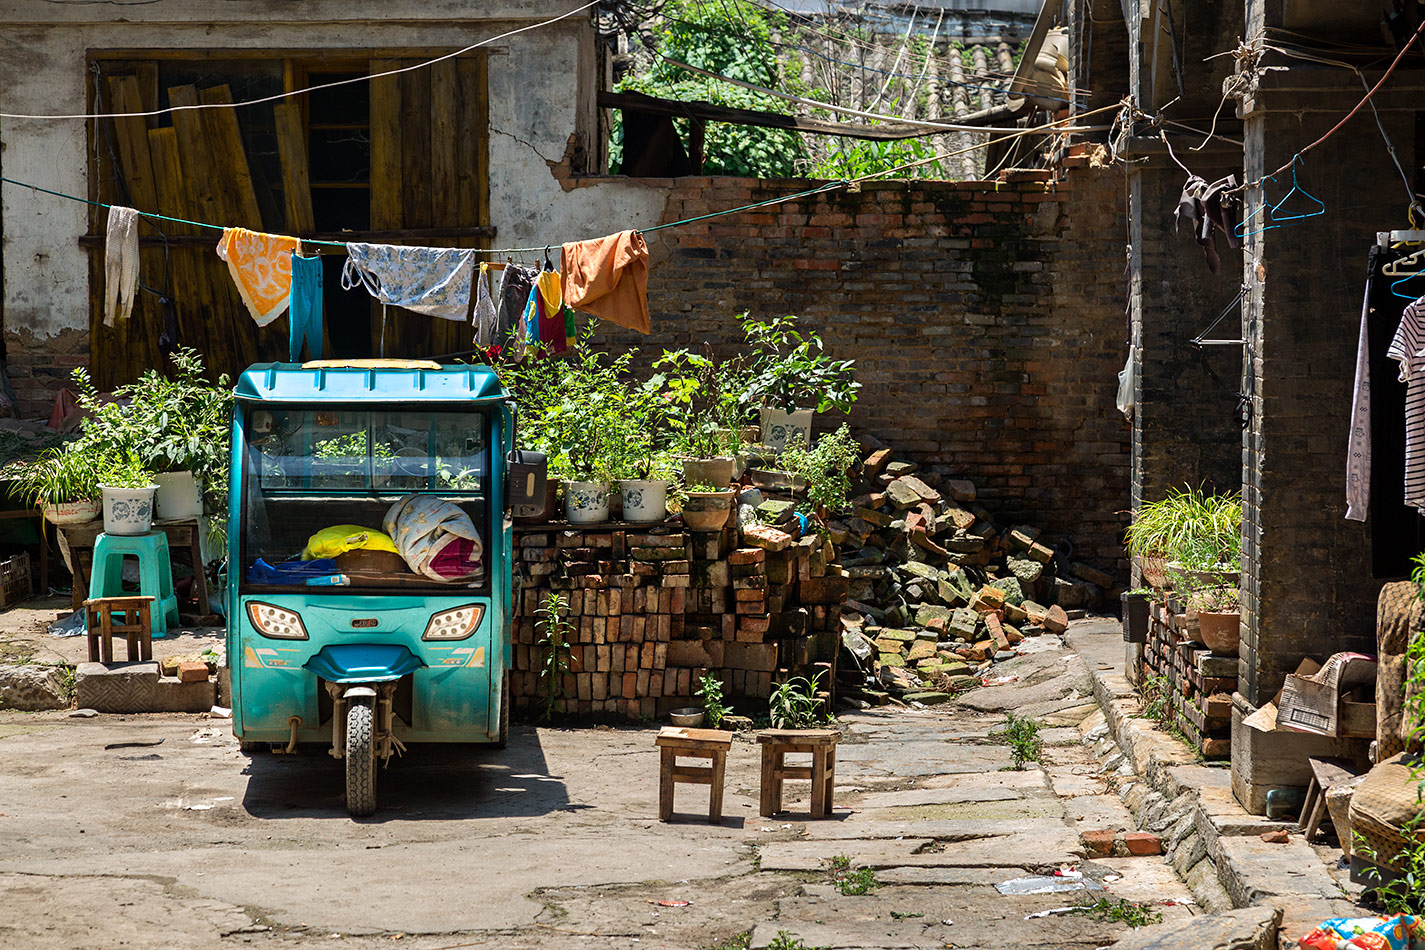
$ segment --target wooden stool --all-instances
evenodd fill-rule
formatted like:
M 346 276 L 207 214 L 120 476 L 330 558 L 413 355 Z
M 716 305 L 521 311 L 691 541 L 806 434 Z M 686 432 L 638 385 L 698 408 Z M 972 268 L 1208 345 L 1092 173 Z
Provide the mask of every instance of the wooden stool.
M 1358 777 L 1350 762 L 1342 759 L 1325 757 L 1309 757 L 1308 762 L 1313 774 L 1305 795 L 1298 824 L 1309 844 L 1318 831 L 1327 809 L 1326 793 L 1337 785 L 1350 782 Z M 1341 835 L 1338 827 L 1338 837 L 1342 838 L 1343 849 L 1348 856 L 1351 852 L 1351 843 L 1347 839 L 1350 835 Z
M 125 635 L 128 661 L 152 659 L 151 609 L 155 598 L 151 596 L 93 598 L 84 601 L 89 661 L 100 662 L 108 663 L 113 662 L 113 635 L 120 634 Z
M 667 822 L 673 814 L 675 783 L 703 784 L 710 786 L 709 820 L 715 823 L 721 822 L 726 756 L 732 742 L 732 733 L 727 731 L 676 727 L 662 727 L 655 743 L 661 749 L 659 818 Z M 710 767 L 680 765 L 676 760 L 680 757 L 711 759 Z
M 760 814 L 764 817 L 771 817 L 782 810 L 782 783 L 787 779 L 812 781 L 811 817 L 826 817 L 832 814 L 835 777 L 835 747 L 842 734 L 835 729 L 799 730 L 761 730 L 757 740 L 762 744 Z M 785 755 L 808 752 L 813 758 L 810 766 L 786 766 Z

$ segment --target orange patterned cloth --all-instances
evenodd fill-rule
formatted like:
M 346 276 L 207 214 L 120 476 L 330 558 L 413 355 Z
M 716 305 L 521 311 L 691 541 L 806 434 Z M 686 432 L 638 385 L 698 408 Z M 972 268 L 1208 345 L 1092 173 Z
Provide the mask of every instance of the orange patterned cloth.
M 299 249 L 300 242 L 297 238 L 251 231 L 243 228 L 227 228 L 217 246 L 218 256 L 228 264 L 229 271 L 244 303 L 259 326 L 265 326 L 277 318 L 288 307 L 291 288 L 291 255 Z

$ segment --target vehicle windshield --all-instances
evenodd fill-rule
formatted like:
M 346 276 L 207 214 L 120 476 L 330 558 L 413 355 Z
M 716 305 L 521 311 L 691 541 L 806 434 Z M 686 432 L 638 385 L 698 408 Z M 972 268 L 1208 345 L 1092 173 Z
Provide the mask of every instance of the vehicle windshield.
M 263 405 L 247 409 L 244 452 L 242 562 L 248 583 L 283 586 L 308 585 L 308 576 L 324 576 L 295 562 L 334 557 L 336 566 L 325 573 L 347 575 L 351 587 L 402 587 L 482 583 L 487 573 L 470 568 L 489 540 L 490 418 L 485 411 L 434 409 L 415 410 L 316 409 Z M 277 575 L 253 569 L 259 559 Z M 420 501 L 397 505 L 414 492 Z

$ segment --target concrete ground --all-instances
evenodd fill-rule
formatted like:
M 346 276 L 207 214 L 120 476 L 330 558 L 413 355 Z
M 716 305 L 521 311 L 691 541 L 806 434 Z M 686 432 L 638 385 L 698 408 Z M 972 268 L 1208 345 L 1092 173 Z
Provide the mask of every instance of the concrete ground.
M 680 785 L 675 822 L 657 822 L 656 728 L 515 727 L 508 751 L 416 746 L 381 774 L 381 810 L 371 819 L 351 820 L 343 807 L 341 765 L 316 747 L 292 756 L 240 753 L 224 719 L 168 714 L 70 718 L 67 712 L 0 715 L 0 947 L 261 948 L 315 945 L 334 948 L 704 948 L 770 944 L 786 930 L 812 948 L 1097 948 L 1128 932 L 1126 923 L 1074 914 L 1031 915 L 1074 905 L 1088 892 L 1003 896 L 994 885 L 1068 866 L 1102 883 L 1090 894 L 1149 902 L 1170 921 L 1195 913 L 1170 867 L 1153 857 L 1081 860 L 1079 829 L 1133 826 L 1075 727 L 1094 710 L 1086 665 L 1056 637 L 1042 637 L 996 671 L 1019 679 L 928 710 L 888 709 L 844 715 L 834 818 L 808 822 L 805 783 L 790 783 L 786 815 L 758 817 L 758 746 L 740 736 L 729 758 L 724 823 L 714 827 L 696 819 L 706 800 L 703 789 Z M 1008 748 L 992 736 L 1008 710 L 1039 719 L 1045 744 L 1041 762 L 1013 772 Z M 829 884 L 831 859 L 843 854 L 854 867 L 872 867 L 880 886 L 863 896 L 844 896 Z

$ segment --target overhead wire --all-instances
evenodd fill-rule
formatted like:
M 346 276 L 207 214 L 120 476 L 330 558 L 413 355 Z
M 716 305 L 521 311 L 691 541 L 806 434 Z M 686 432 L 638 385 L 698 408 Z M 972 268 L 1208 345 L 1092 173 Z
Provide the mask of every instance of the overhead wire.
M 590 0 L 578 7 L 546 20 L 507 31 L 434 58 L 410 65 L 361 76 L 351 77 L 248 100 L 218 103 L 198 103 L 145 111 L 118 113 L 49 114 L 0 113 L 0 119 L 41 120 L 95 120 L 107 118 L 148 118 L 176 112 L 226 108 L 231 109 L 277 101 L 312 92 L 364 82 L 426 68 L 518 34 L 545 27 L 573 16 L 599 4 L 604 0 Z

